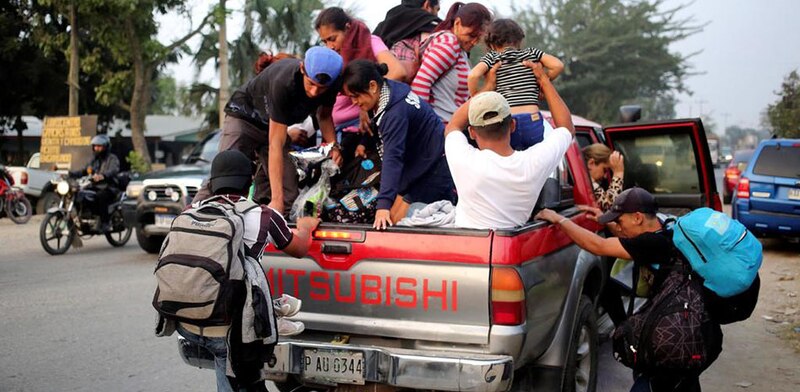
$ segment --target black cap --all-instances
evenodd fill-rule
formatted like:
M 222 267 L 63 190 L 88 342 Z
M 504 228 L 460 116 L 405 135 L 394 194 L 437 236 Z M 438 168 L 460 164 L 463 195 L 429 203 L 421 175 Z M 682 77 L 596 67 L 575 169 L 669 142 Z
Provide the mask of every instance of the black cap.
M 252 179 L 252 163 L 245 154 L 237 150 L 228 150 L 219 153 L 213 160 L 211 167 L 210 179 L 212 191 L 216 193 L 219 189 L 228 188 L 239 190 L 243 190 L 248 187 Z
M 624 191 L 616 197 L 611 207 L 606 213 L 599 217 L 598 223 L 605 224 L 615 220 L 624 213 L 633 213 L 637 212 L 644 213 L 656 213 L 658 208 L 654 196 L 642 188 L 636 187 Z

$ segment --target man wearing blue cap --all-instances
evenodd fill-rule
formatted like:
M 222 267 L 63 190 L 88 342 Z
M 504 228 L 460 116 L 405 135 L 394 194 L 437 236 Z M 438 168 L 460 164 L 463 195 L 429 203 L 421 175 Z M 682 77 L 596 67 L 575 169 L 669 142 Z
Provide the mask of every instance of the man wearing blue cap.
M 288 125 L 302 122 L 310 115 L 316 114 L 324 142 L 335 144 L 330 156 L 338 165 L 342 159 L 335 137 L 335 133 L 331 114 L 336 95 L 340 89 L 339 77 L 343 67 L 342 57 L 334 51 L 324 47 L 319 46 L 308 49 L 303 60 L 288 58 L 274 62 L 233 93 L 225 108 L 226 115 L 219 147 L 219 151 L 234 150 L 242 151 L 250 160 L 259 159 L 261 168 L 255 174 L 255 201 L 266 204 L 281 213 L 287 213 L 298 194 L 298 186 L 296 173 L 289 160 L 290 141 L 287 137 Z M 207 183 L 195 196 L 194 201 L 204 200 L 212 194 Z

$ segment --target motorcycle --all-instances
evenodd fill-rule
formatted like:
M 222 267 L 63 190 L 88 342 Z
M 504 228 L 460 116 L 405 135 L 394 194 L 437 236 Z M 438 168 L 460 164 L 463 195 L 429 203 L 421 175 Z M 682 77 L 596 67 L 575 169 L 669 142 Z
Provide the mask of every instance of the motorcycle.
M 53 256 L 65 253 L 71 246 L 82 247 L 82 239 L 88 239 L 95 235 L 104 235 L 109 243 L 115 247 L 124 246 L 130 239 L 133 227 L 125 224 L 122 211 L 122 205 L 127 196 L 123 190 L 108 207 L 111 225 L 102 228 L 100 216 L 94 214 L 91 207 L 96 198 L 96 191 L 88 188 L 92 185 L 91 175 L 78 178 L 65 178 L 53 180 L 57 193 L 60 197 L 59 205 L 50 209 L 43 220 L 40 229 L 40 241 L 45 251 Z M 124 190 L 127 185 L 127 176 L 121 174 L 118 178 L 120 189 Z
M 14 186 L 14 182 L 13 178 L 3 165 L 0 165 L 0 216 L 6 215 L 14 222 L 18 224 L 24 224 L 30 220 L 32 213 L 32 207 L 30 202 L 20 188 Z

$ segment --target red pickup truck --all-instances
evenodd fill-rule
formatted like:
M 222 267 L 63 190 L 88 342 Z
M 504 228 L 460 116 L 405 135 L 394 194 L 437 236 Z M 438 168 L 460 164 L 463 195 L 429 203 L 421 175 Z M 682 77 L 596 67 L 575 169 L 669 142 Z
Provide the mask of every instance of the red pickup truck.
M 392 227 L 385 231 L 375 231 L 368 225 L 320 224 L 307 257 L 296 260 L 270 247 L 263 260 L 274 294 L 287 293 L 303 299 L 302 311 L 294 318 L 305 322 L 306 330 L 300 335 L 281 339 L 275 350 L 277 362 L 266 370 L 279 389 L 289 391 L 301 384 L 357 391 L 379 385 L 381 390 L 402 389 L 458 391 L 554 390 L 567 391 L 595 391 L 597 377 L 598 336 L 596 300 L 608 274 L 599 257 L 581 250 L 557 227 L 542 221 L 532 220 L 520 228 L 497 230 Z M 697 119 L 606 127 L 575 117 L 577 137 L 559 169 L 549 179 L 536 206 L 555 209 L 578 224 L 595 231 L 601 228 L 578 211 L 576 204 L 595 204 L 587 171 L 579 147 L 592 142 L 604 142 L 625 155 L 625 185 L 639 185 L 654 193 L 664 211 L 677 214 L 702 206 L 721 207 L 702 123 Z M 182 344 L 181 353 L 187 363 L 200 365 L 194 350 Z

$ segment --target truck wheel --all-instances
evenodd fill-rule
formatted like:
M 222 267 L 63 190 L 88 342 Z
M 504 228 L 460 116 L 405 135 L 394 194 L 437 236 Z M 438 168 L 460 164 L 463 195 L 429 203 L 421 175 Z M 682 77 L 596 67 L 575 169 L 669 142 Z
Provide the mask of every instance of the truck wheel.
M 166 236 L 153 235 L 149 236 L 143 232 L 143 229 L 138 225 L 135 230 L 137 241 L 139 245 L 142 249 L 148 253 L 155 254 L 159 253 L 163 242 Z
M 595 392 L 597 381 L 598 357 L 599 345 L 598 330 L 595 312 L 591 300 L 583 294 L 578 306 L 577 318 L 570 343 L 562 387 L 562 392 Z
M 48 191 L 42 194 L 38 200 L 36 206 L 36 214 L 45 214 L 50 208 L 58 206 L 60 201 L 60 197 L 56 193 Z

